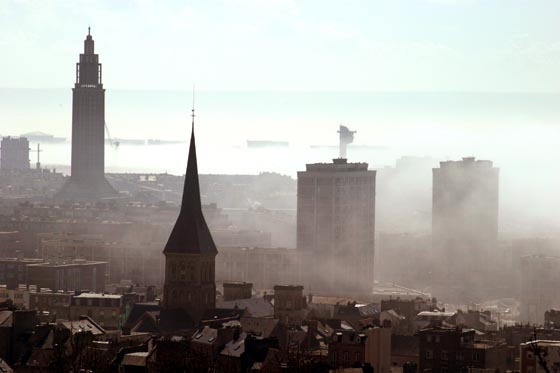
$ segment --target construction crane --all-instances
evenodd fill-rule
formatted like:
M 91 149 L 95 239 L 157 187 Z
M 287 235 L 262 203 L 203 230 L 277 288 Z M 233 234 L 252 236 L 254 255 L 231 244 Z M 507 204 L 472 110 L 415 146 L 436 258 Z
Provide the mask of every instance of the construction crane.
M 109 129 L 106 122 L 104 122 L 106 134 L 108 139 L 111 146 L 116 148 L 117 150 L 121 142 L 117 141 L 113 141 L 113 140 L 110 134 Z

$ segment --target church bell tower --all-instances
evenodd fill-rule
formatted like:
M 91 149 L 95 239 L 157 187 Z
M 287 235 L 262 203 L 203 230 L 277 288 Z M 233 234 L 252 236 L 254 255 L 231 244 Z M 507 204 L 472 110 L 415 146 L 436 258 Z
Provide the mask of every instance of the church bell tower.
M 193 122 L 185 181 L 181 207 L 179 215 L 163 252 L 165 256 L 165 276 L 163 300 L 163 306 L 165 310 L 184 310 L 196 324 L 200 320 L 205 310 L 215 308 L 216 289 L 215 282 L 215 258 L 217 254 L 217 249 L 203 215 L 202 210 L 198 175 L 194 127 L 194 110 L 192 111 Z

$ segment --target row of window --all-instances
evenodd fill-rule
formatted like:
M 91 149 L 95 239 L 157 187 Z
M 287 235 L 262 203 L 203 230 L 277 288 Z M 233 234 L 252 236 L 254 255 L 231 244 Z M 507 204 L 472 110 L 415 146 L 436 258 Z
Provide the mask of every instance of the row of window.
M 449 354 L 447 350 L 441 350 L 440 353 L 439 359 L 443 361 L 445 361 L 449 360 Z M 455 354 L 455 359 L 460 361 L 465 360 L 465 353 L 461 351 L 460 351 Z M 426 350 L 425 356 L 427 360 L 430 360 L 434 359 L 434 352 L 431 350 Z M 480 353 L 478 352 L 472 352 L 471 359 L 476 362 L 481 360 L 480 359 Z
M 350 358 L 350 352 L 348 351 L 343 351 L 343 354 L 341 363 L 345 364 L 349 364 L 351 363 Z M 338 351 L 332 351 L 331 356 L 331 362 L 334 364 L 338 364 L 339 360 Z M 353 359 L 352 363 L 362 362 L 362 357 L 360 352 L 355 352 L 353 358 L 354 356 L 354 361 Z

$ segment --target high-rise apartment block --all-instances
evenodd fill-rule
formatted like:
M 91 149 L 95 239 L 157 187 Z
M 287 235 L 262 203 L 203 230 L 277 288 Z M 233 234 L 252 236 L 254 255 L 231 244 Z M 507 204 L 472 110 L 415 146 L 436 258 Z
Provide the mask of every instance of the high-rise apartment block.
M 27 138 L 23 137 L 16 138 L 10 137 L 3 137 L 0 146 L 0 169 L 5 170 L 29 170 L 30 166 L 29 153 L 29 142 Z
M 306 171 L 298 172 L 297 245 L 303 256 L 302 276 L 308 284 L 306 288 L 312 292 L 339 292 L 343 294 L 365 294 L 371 292 L 373 281 L 374 242 L 375 220 L 375 182 L 376 172 L 368 170 L 368 163 L 348 163 L 346 159 L 339 158 L 328 164 L 307 164 Z
M 491 283 L 486 281 L 492 269 L 492 257 L 497 245 L 498 233 L 499 185 L 499 169 L 494 167 L 492 162 L 468 157 L 461 160 L 440 162 L 440 168 L 433 168 L 432 231 L 433 253 L 437 261 L 437 283 L 441 285 L 444 296 L 452 294 L 462 297 L 476 298 L 491 288 Z

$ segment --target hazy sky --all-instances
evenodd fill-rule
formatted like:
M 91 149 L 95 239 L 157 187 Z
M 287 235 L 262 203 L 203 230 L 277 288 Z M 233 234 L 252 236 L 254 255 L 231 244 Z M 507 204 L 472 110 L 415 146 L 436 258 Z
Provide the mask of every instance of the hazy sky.
M 560 39 L 560 0 L 350 0 L 346 1 L 244 0 L 167 1 L 155 0 L 84 1 L 16 0 L 0 0 L 0 88 L 68 88 L 74 81 L 73 71 L 89 24 L 104 66 L 104 79 L 112 89 L 188 89 L 194 81 L 201 89 L 222 90 L 362 90 L 385 91 L 560 91 Z

